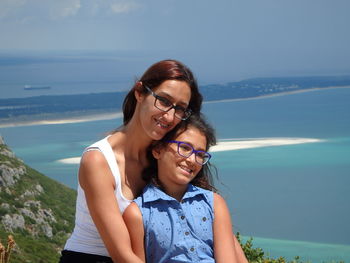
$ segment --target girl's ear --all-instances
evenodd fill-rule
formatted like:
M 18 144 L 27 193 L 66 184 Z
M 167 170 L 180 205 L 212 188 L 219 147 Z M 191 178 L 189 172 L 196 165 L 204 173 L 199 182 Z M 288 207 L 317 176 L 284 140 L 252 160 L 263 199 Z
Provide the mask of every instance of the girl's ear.
M 136 99 L 136 101 L 141 102 L 143 100 L 144 96 L 143 92 L 142 94 L 142 89 L 143 85 L 141 81 L 138 81 L 135 86 L 134 89 L 134 95 Z
M 161 154 L 161 150 L 160 147 L 156 147 L 152 149 L 152 154 L 154 158 L 158 160 L 159 159 Z

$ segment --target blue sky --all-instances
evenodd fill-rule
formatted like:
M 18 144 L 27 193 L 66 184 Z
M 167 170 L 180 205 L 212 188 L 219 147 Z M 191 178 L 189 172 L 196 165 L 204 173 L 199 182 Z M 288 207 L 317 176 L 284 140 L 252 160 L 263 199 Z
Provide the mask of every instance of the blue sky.
M 28 0 L 0 0 L 0 50 L 15 50 L 16 52 L 28 50 L 46 51 L 59 50 L 103 50 L 129 51 L 138 56 L 144 55 L 156 57 L 175 58 L 185 61 L 205 78 L 225 81 L 236 80 L 249 77 L 272 76 L 350 74 L 350 36 L 349 32 L 350 22 L 350 0 L 221 0 L 215 1 L 201 0 Z

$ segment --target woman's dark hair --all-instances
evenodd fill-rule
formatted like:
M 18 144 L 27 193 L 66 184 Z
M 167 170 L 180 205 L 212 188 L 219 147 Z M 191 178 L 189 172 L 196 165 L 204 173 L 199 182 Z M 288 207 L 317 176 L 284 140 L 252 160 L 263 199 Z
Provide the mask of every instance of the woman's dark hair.
M 183 81 L 187 83 L 191 89 L 191 98 L 189 103 L 189 107 L 193 113 L 199 113 L 201 108 L 202 100 L 202 96 L 199 92 L 198 86 L 193 74 L 190 69 L 180 62 L 175 60 L 163 60 L 154 64 L 150 67 L 147 70 L 139 80 L 134 84 L 133 88 L 129 91 L 124 100 L 123 105 L 123 117 L 124 115 L 123 124 L 126 125 L 130 121 L 134 113 L 136 106 L 136 99 L 134 95 L 134 91 L 139 88 L 138 83 L 140 82 L 151 89 L 153 89 L 157 87 L 167 80 L 176 80 Z M 148 92 L 145 88 L 140 91 L 144 94 Z
M 149 166 L 145 169 L 142 174 L 142 178 L 147 182 L 151 182 L 157 186 L 161 187 L 161 184 L 158 179 L 158 171 L 157 160 L 153 157 L 152 150 L 156 148 L 164 148 L 169 144 L 168 141 L 174 140 L 178 136 L 189 128 L 191 127 L 199 130 L 206 138 L 206 152 L 212 146 L 216 144 L 216 139 L 215 132 L 213 128 L 206 120 L 203 114 L 197 113 L 198 114 L 193 114 L 186 120 L 179 123 L 174 129 L 169 132 L 159 141 L 155 141 L 148 147 L 147 152 L 147 157 L 149 162 Z M 216 176 L 216 170 L 214 166 L 207 162 L 202 168 L 196 176 L 190 183 L 208 190 L 216 191 L 213 185 L 213 171 Z

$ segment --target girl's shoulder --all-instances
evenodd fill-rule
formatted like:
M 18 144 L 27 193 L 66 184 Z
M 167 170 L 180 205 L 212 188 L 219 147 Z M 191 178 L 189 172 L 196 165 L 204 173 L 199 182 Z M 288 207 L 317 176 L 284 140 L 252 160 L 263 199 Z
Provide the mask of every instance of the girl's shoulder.
M 201 187 L 190 184 L 189 184 L 188 188 L 188 192 L 192 192 L 197 195 L 202 194 L 211 198 L 213 198 L 213 196 L 215 193 L 211 190 L 206 189 Z

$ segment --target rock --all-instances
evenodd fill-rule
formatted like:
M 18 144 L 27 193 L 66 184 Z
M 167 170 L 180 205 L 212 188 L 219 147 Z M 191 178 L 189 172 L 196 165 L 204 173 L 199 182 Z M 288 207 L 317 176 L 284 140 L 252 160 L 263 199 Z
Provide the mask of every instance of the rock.
M 2 223 L 7 232 L 13 232 L 13 230 L 18 228 L 23 229 L 25 228 L 25 221 L 23 216 L 18 214 L 13 214 L 12 216 L 8 214 L 6 214 L 2 219 Z
M 35 215 L 31 210 L 26 208 L 22 208 L 21 210 L 20 208 L 20 211 L 23 215 L 33 219 L 35 220 Z
M 26 169 L 24 166 L 20 166 L 16 168 L 3 164 L 1 164 L 0 167 L 0 187 L 6 187 L 14 185 L 20 178 L 20 176 L 24 175 L 26 173 Z
M 38 193 L 43 193 L 44 191 L 43 187 L 39 184 L 38 183 L 35 187 L 35 189 L 36 189 Z
M 48 223 L 45 223 L 41 225 L 41 228 L 44 234 L 45 235 L 50 238 L 53 237 L 52 228 Z
M 36 196 L 42 194 L 44 191 L 43 187 L 39 184 L 38 184 L 33 187 L 34 189 L 32 190 L 28 189 L 19 197 L 22 199 L 23 199 L 29 196 Z
M 9 210 L 10 209 L 10 205 L 7 203 L 2 203 L 0 207 L 4 209 Z

